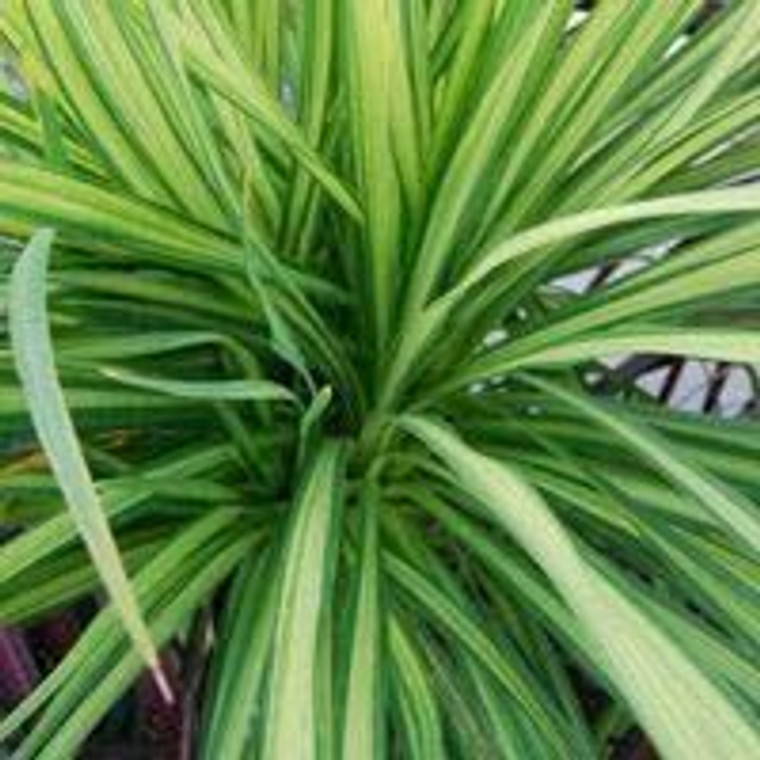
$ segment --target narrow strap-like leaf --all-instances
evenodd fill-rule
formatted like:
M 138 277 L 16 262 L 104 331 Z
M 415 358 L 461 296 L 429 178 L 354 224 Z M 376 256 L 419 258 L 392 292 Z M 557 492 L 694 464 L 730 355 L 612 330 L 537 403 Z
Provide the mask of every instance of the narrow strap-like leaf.
M 666 756 L 675 760 L 691 760 L 695 757 L 731 758 L 750 757 L 756 752 L 760 736 L 728 699 L 684 654 L 653 620 L 608 578 L 587 561 L 569 533 L 539 494 L 515 468 L 480 454 L 443 426 L 420 417 L 407 417 L 402 420 L 403 427 L 421 440 L 447 464 L 462 490 L 476 498 L 496 523 L 508 531 L 541 567 L 574 611 L 598 650 L 595 656 L 630 705 L 643 726 Z
M 81 534 L 127 630 L 145 661 L 156 673 L 160 673 L 156 651 L 140 612 L 129 580 L 126 575 L 101 502 L 79 444 L 56 371 L 46 303 L 46 274 L 49 255 L 54 235 L 51 230 L 42 230 L 36 234 L 19 259 L 12 277 L 9 314 L 12 345 L 17 368 L 29 410 L 38 436 Z
M 204 381 L 180 380 L 146 375 L 119 367 L 109 367 L 102 370 L 105 375 L 121 383 L 146 390 L 180 398 L 215 401 L 296 401 L 296 396 L 286 388 L 271 381 L 256 379 Z
M 358 571 L 359 578 L 351 629 L 350 662 L 343 733 L 342 758 L 348 760 L 361 757 L 367 760 L 379 760 L 382 756 L 380 737 L 380 687 L 382 668 L 380 657 L 380 635 L 379 565 L 377 515 L 380 503 L 376 485 L 369 483 L 364 499 L 363 530 L 361 556 Z
M 530 383 L 555 396 L 613 432 L 634 450 L 654 463 L 671 480 L 693 494 L 716 519 L 730 531 L 739 542 L 754 551 L 756 557 L 760 557 L 760 520 L 756 506 L 739 492 L 702 471 L 679 455 L 659 434 L 631 420 L 614 415 L 597 404 L 545 380 L 532 377 L 525 379 Z
M 699 328 L 695 329 L 651 327 L 637 330 L 625 329 L 616 332 L 594 333 L 563 341 L 556 340 L 550 327 L 484 356 L 470 366 L 463 375 L 457 377 L 457 385 L 463 387 L 474 380 L 526 368 L 577 363 L 635 354 L 654 354 L 673 355 L 743 364 L 760 364 L 760 336 L 755 332 L 747 330 L 713 329 Z
M 331 593 L 332 571 L 336 547 L 335 535 L 340 507 L 340 478 L 342 446 L 336 443 L 327 443 L 321 448 L 306 475 L 294 504 L 290 531 L 282 557 L 282 574 L 275 632 L 269 697 L 262 759 L 267 760 L 314 760 L 317 756 L 319 725 L 316 698 L 318 691 L 318 652 L 320 648 L 320 624 Z

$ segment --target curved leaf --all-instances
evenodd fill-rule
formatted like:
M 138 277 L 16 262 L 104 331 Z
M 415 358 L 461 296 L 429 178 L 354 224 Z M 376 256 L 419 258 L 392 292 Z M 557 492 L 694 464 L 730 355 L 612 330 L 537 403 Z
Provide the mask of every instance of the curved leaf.
M 46 304 L 46 274 L 49 255 L 54 236 L 51 230 L 42 230 L 36 234 L 25 250 L 14 269 L 9 304 L 10 329 L 14 357 L 28 406 L 37 434 L 86 545 L 117 610 L 138 651 L 155 673 L 160 674 L 157 654 L 125 572 L 99 496 L 82 453 L 56 372 Z

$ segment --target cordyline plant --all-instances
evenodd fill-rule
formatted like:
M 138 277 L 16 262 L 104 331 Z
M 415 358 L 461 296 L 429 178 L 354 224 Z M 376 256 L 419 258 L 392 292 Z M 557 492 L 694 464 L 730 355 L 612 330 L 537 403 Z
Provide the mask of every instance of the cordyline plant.
M 279 760 L 407 758 L 594 758 L 611 756 L 611 739 L 636 728 L 668 759 L 742 760 L 757 756 L 759 741 L 760 436 L 756 425 L 670 411 L 624 378 L 598 389 L 612 356 L 676 355 L 743 364 L 760 362 L 760 335 L 754 330 L 760 267 L 760 188 L 749 181 L 760 166 L 760 2 L 738 0 L 705 22 L 701 0 L 605 0 L 582 12 L 569 0 L 12 0 L 4 4 L 3 33 L 24 87 L 0 101 L 0 233 L 6 238 L 0 299 L 7 318 L 0 357 L 2 531 L 0 610 L 6 651 L 26 626 L 86 602 L 81 633 L 69 651 L 2 720 L 0 737 L 18 758 L 72 758 L 149 667 L 166 696 L 185 706 L 184 757 Z M 561 277 L 598 268 L 615 273 L 578 297 L 558 286 Z M 187 652 L 194 688 L 169 673 L 177 652 Z

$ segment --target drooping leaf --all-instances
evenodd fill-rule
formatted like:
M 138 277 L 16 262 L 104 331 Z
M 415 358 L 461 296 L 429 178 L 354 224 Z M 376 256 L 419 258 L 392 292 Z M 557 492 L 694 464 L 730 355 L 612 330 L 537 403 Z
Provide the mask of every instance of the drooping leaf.
M 46 273 L 53 237 L 52 230 L 43 230 L 34 237 L 19 259 L 14 271 L 11 289 L 9 310 L 13 350 L 17 368 L 28 406 L 39 439 L 82 536 L 98 569 L 104 585 L 142 657 L 156 673 L 160 672 L 156 650 L 141 614 L 130 583 L 127 577 L 101 502 L 82 452 L 56 372 L 47 308 Z
M 611 581 L 584 559 L 583 553 L 540 496 L 515 469 L 477 453 L 440 425 L 418 417 L 402 419 L 403 427 L 418 437 L 447 463 L 464 490 L 478 499 L 494 521 L 507 530 L 541 567 L 573 609 L 599 651 L 598 659 L 654 740 L 669 757 L 686 759 L 705 752 L 724 757 L 751 755 L 758 740 L 757 732 L 708 679 L 683 655 L 676 643 L 669 637 Z

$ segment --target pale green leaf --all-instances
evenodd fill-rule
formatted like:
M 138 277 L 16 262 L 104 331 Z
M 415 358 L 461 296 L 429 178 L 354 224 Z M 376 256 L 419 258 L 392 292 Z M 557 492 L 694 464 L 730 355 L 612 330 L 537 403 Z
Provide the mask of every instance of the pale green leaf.
M 141 614 L 129 580 L 126 575 L 101 502 L 82 452 L 56 372 L 46 299 L 46 275 L 53 234 L 50 230 L 42 230 L 34 237 L 20 258 L 13 273 L 9 307 L 11 338 L 18 372 L 36 432 L 87 547 L 116 608 L 142 657 L 157 672 L 159 667 L 156 650 Z
M 477 453 L 445 428 L 417 416 L 402 419 L 403 427 L 422 440 L 448 465 L 463 490 L 475 496 L 494 521 L 510 533 L 541 567 L 577 615 L 598 651 L 597 658 L 660 749 L 669 757 L 686 760 L 705 755 L 728 758 L 752 756 L 760 737 L 715 685 L 687 658 L 675 642 L 609 580 L 584 559 L 583 552 L 544 501 L 515 468 Z

